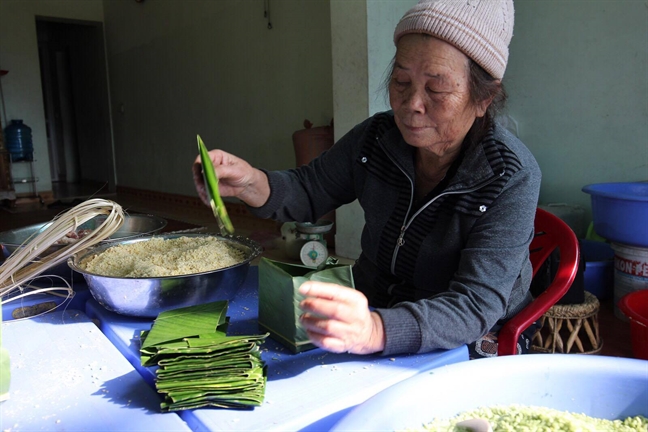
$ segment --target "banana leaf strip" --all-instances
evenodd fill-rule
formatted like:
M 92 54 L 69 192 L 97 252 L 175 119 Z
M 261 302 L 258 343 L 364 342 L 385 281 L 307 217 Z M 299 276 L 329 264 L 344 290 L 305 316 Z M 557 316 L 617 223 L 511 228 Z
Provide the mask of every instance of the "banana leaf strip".
M 211 391 L 206 391 L 198 392 L 192 391 L 194 392 L 177 392 L 171 395 L 166 395 L 165 400 L 170 401 L 175 403 L 195 401 L 200 398 L 208 398 L 212 400 L 226 400 L 227 392 Z M 240 392 L 235 396 L 230 398 L 232 400 L 236 400 L 240 402 L 241 400 L 256 401 L 263 399 L 263 393 L 257 390 L 248 390 L 250 391 Z
M 164 400 L 175 403 L 178 402 L 194 401 L 198 399 L 208 397 L 213 400 L 218 399 L 222 401 L 230 399 L 239 399 L 241 398 L 252 399 L 263 402 L 264 393 L 258 390 L 262 387 L 255 383 L 255 385 L 247 388 L 239 388 L 225 389 L 212 388 L 178 389 L 164 394 Z
M 211 344 L 206 346 L 192 347 L 187 346 L 189 338 L 183 340 L 166 343 L 157 347 L 149 347 L 140 350 L 141 353 L 152 357 L 154 356 L 157 363 L 166 359 L 171 359 L 180 354 L 184 355 L 188 354 L 196 356 L 201 355 L 207 356 L 214 355 L 221 355 L 226 354 L 233 350 L 242 351 L 250 351 L 254 346 L 254 342 L 241 346 L 237 343 L 233 343 L 225 342 L 221 344 Z
M 192 407 L 213 405 L 215 401 L 220 405 L 229 405 L 233 407 L 257 406 L 261 405 L 264 399 L 265 387 L 265 380 L 253 383 L 247 386 L 240 386 L 237 388 L 204 388 L 182 389 L 172 390 L 165 394 L 165 398 L 161 405 L 163 411 L 166 406 L 168 410 L 186 409 Z
M 164 403 L 164 401 L 161 405 L 163 412 L 172 412 L 176 411 L 211 407 L 215 408 L 232 409 L 253 409 L 253 406 L 247 406 L 234 403 L 222 403 L 214 402 L 202 401 L 191 404 L 179 405 L 181 404 Z
M 194 372 L 202 373 L 204 376 L 219 373 L 233 373 L 237 370 L 247 370 L 262 366 L 262 361 L 257 359 L 242 360 L 236 359 L 232 359 L 231 361 L 224 359 L 217 363 L 210 363 L 202 367 L 194 365 L 189 365 L 179 364 L 171 370 L 163 369 L 161 368 L 156 371 L 156 375 L 159 380 L 165 379 L 176 376 L 185 377 Z
M 220 364 L 215 366 L 211 369 L 204 368 L 198 369 L 175 370 L 170 373 L 164 373 L 164 370 L 157 370 L 157 383 L 169 382 L 167 380 L 176 381 L 191 381 L 188 376 L 196 376 L 192 373 L 198 372 L 200 378 L 219 379 L 218 372 L 226 372 L 225 377 L 239 376 L 240 370 L 244 371 L 244 376 L 248 377 L 263 376 L 257 374 L 262 370 L 263 366 L 262 361 L 258 360 L 254 361 L 242 362 L 235 360 L 229 366 L 224 359 Z M 161 384 L 160 388 L 164 387 Z
M 187 347 L 189 338 L 181 341 L 162 345 L 158 347 L 151 347 L 141 350 L 146 353 L 163 357 L 173 356 L 181 354 L 197 355 L 204 354 L 202 355 L 216 354 L 220 352 L 228 352 L 232 349 L 240 348 L 239 343 L 232 343 L 224 342 L 221 344 L 212 344 L 205 346 L 192 347 L 188 346 Z M 249 350 L 249 347 L 244 347 Z
M 183 369 L 195 367 L 207 367 L 207 365 L 217 365 L 224 361 L 253 361 L 253 359 L 259 359 L 260 362 L 259 350 L 255 348 L 256 352 L 235 352 L 230 355 L 227 353 L 220 353 L 220 355 L 212 356 L 189 356 L 183 355 L 168 359 L 162 360 L 157 363 L 161 370 L 168 370 Z
M 220 344 L 212 344 L 207 346 L 189 347 L 185 345 L 189 343 L 194 339 L 188 339 L 179 343 L 185 346 L 178 346 L 174 343 L 171 348 L 160 348 L 156 350 L 149 348 L 141 352 L 142 361 L 147 358 L 145 366 L 154 364 L 163 365 L 167 364 L 179 355 L 194 357 L 198 355 L 202 355 L 206 356 L 213 355 L 228 355 L 239 352 L 250 352 L 257 349 L 256 344 L 264 339 L 258 339 L 252 335 L 253 341 L 249 342 L 242 340 L 238 337 L 234 340 L 221 339 Z
M 253 346 L 257 341 L 261 341 L 266 337 L 262 336 L 227 336 L 220 332 L 212 334 L 199 335 L 161 343 L 153 347 L 141 348 L 148 352 L 149 350 L 161 353 L 165 351 L 189 353 L 197 353 L 202 352 L 207 353 L 248 345 Z
M 158 380 L 156 386 L 159 393 L 167 393 L 173 391 L 194 391 L 198 390 L 207 391 L 216 391 L 220 390 L 231 391 L 250 390 L 256 388 L 260 380 L 249 374 L 242 377 L 212 377 L 189 381 L 182 382 L 174 381 L 169 382 Z
M 161 407 L 163 412 L 169 412 L 190 409 L 213 407 L 213 408 L 246 409 L 250 410 L 259 405 L 263 402 L 263 398 L 253 395 L 249 397 L 221 398 L 216 396 L 202 395 L 190 401 L 174 403 L 171 399 L 162 402 Z
M 197 135 L 198 146 L 201 158 L 201 162 L 206 189 L 210 199 L 210 204 L 215 217 L 217 220 L 221 234 L 234 234 L 234 228 L 229 217 L 224 203 L 220 195 L 218 185 L 218 178 L 215 173 L 215 171 L 207 150 L 200 136 Z
M 245 357 L 223 357 L 218 360 L 214 360 L 202 363 L 190 362 L 180 362 L 168 367 L 162 367 L 157 370 L 158 376 L 168 375 L 178 371 L 212 370 L 220 368 L 237 367 L 248 367 L 248 368 L 257 366 L 263 361 L 260 359 L 247 356 Z
M 219 351 L 206 354 L 192 354 L 191 356 L 181 355 L 169 356 L 158 361 L 157 364 L 162 367 L 167 367 L 172 366 L 176 363 L 180 362 L 189 364 L 193 363 L 200 364 L 217 359 L 223 356 L 227 356 L 237 354 L 248 354 L 259 353 L 260 351 L 256 344 L 249 344 L 252 346 L 246 346 L 233 348 L 230 350 Z
M 201 398 L 209 397 L 213 400 L 217 398 L 221 400 L 242 398 L 258 400 L 262 402 L 264 397 L 264 388 L 256 383 L 252 386 L 247 388 L 210 388 L 178 389 L 170 391 L 164 395 L 166 402 L 182 402 L 194 400 Z
M 158 374 L 157 377 L 159 381 L 175 379 L 180 380 L 194 380 L 198 378 L 204 378 L 224 376 L 232 376 L 241 377 L 248 375 L 250 367 L 251 368 L 256 366 L 247 365 L 230 367 L 224 368 L 188 371 L 184 372 L 184 371 L 175 372 L 168 374 Z
M 223 343 L 234 344 L 238 341 L 242 342 L 253 341 L 261 341 L 265 339 L 266 335 L 255 335 L 233 336 L 227 336 L 219 332 L 211 334 L 202 334 L 197 338 L 186 338 L 187 342 L 190 347 L 195 347 L 206 346 L 212 343 L 222 344 Z

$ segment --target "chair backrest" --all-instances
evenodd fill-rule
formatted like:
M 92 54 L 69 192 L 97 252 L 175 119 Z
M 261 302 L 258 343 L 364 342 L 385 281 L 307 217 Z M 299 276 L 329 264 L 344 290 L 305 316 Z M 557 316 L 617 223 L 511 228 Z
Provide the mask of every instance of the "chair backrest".
M 532 264 L 534 277 L 545 261 L 555 249 L 559 249 L 560 259 L 555 277 L 548 287 L 529 304 L 505 324 L 498 334 L 498 356 L 517 354 L 517 342 L 521 333 L 537 320 L 568 292 L 578 272 L 580 254 L 578 240 L 572 229 L 558 217 L 538 207 L 536 211 L 535 223 L 535 235 L 530 245 L 530 259 Z

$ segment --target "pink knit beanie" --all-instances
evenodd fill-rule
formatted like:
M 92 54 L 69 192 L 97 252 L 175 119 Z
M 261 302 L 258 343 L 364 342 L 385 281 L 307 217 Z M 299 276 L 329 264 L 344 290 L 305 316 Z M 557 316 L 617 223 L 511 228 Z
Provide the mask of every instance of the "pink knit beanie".
M 394 44 L 404 35 L 411 33 L 425 33 L 446 41 L 456 47 L 482 67 L 496 79 L 501 79 L 504 74 L 508 59 L 508 46 L 512 37 L 514 22 L 514 9 L 512 0 L 420 0 L 418 4 L 409 10 L 401 19 L 394 32 Z

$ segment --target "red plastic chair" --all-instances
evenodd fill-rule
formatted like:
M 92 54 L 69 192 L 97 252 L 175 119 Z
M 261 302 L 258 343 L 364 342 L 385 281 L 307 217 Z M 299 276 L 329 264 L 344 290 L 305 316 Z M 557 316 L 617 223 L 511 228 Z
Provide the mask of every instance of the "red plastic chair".
M 569 226 L 558 217 L 538 207 L 536 211 L 535 226 L 535 235 L 530 245 L 530 256 L 534 277 L 541 266 L 553 251 L 558 247 L 560 254 L 560 260 L 556 274 L 551 284 L 536 298 L 503 326 L 499 333 L 498 340 L 498 356 L 517 354 L 517 344 L 520 334 L 552 307 L 559 300 L 567 293 L 575 278 L 578 270 L 580 253 L 577 237 Z

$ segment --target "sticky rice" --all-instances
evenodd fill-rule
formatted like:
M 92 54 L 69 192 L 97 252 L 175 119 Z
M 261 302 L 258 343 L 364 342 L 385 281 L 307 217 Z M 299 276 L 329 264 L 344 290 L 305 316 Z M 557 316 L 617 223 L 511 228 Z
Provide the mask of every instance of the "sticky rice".
M 646 432 L 648 427 L 648 419 L 643 416 L 628 417 L 622 420 L 611 420 L 595 418 L 583 414 L 557 410 L 544 407 L 515 405 L 501 406 L 487 407 L 465 412 L 451 419 L 436 419 L 424 425 L 419 429 L 408 429 L 407 432 L 420 431 L 466 431 L 469 430 L 456 424 L 462 421 L 477 418 L 485 419 L 490 423 L 493 432 L 504 431 L 536 431 L 540 432 L 567 431 L 600 431 L 629 432 L 641 431 Z
M 245 261 L 245 252 L 218 238 L 211 236 L 202 237 L 182 237 L 170 239 L 156 238 L 113 246 L 98 254 L 90 256 L 79 263 L 80 268 L 90 273 L 104 276 L 130 278 L 143 278 L 188 275 L 226 268 Z

